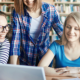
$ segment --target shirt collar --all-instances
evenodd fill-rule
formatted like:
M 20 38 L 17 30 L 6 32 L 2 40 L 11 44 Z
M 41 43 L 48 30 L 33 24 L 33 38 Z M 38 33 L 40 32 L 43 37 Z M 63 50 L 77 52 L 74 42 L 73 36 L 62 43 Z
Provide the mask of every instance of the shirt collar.
M 24 16 L 29 16 L 29 14 L 26 9 L 25 7 L 24 12 Z
M 48 18 L 47 13 L 48 11 L 46 5 L 45 6 L 43 1 L 42 5 L 42 9 L 41 7 L 43 16 L 46 16 L 44 17 Z
M 42 4 L 42 8 L 41 6 L 42 11 L 42 15 L 46 17 L 47 18 L 48 18 L 47 14 L 48 10 L 47 11 L 46 4 L 45 6 L 43 2 Z M 29 16 L 29 14 L 25 8 L 24 11 L 24 16 Z

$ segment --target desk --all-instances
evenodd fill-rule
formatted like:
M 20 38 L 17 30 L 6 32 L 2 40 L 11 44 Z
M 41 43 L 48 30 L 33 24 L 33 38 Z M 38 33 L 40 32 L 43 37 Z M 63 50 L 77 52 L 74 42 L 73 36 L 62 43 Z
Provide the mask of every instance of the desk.
M 46 80 L 52 80 L 52 78 L 61 79 L 66 79 L 75 78 L 73 77 L 52 77 L 46 76 Z

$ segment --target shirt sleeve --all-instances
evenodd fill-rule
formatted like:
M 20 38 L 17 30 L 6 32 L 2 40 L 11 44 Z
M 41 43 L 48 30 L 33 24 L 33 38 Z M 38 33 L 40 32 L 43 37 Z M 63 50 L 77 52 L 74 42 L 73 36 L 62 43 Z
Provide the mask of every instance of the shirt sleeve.
M 20 53 L 20 26 L 19 22 L 18 15 L 15 11 L 16 10 L 13 10 L 12 15 L 12 23 L 11 23 L 13 28 L 12 39 L 10 47 L 10 56 L 13 55 L 18 55 L 19 57 Z
M 9 56 L 10 44 L 8 40 L 6 39 L 3 43 L 1 47 L 0 48 L 0 63 L 3 64 L 7 64 L 7 63 Z
M 60 21 L 60 17 L 58 12 L 55 7 L 52 8 L 54 8 L 52 12 L 52 17 L 53 19 L 52 26 L 59 38 L 61 38 L 63 31 L 63 26 Z
M 57 46 L 55 45 L 57 45 L 55 41 L 50 45 L 49 49 L 53 52 L 54 56 L 56 55 L 57 50 Z

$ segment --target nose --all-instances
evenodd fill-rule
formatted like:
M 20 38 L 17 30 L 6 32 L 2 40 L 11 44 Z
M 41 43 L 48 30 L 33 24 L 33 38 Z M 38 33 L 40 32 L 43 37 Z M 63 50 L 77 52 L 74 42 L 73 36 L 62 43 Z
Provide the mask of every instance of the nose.
M 28 3 L 33 3 L 35 1 L 33 0 L 28 0 Z
M 2 28 L 0 28 L 0 32 L 2 32 Z
M 33 0 L 27 0 L 30 1 L 35 1 Z
M 70 31 L 70 33 L 74 33 L 74 28 L 71 28 Z

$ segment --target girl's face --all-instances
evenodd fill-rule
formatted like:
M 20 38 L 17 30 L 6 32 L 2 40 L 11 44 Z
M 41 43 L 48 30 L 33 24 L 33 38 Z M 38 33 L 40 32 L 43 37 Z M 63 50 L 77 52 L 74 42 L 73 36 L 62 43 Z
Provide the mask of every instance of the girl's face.
M 78 25 L 74 19 L 73 18 L 69 18 L 66 23 L 65 30 L 65 35 L 68 41 L 70 42 L 79 41 L 80 35 L 80 29 Z
M 0 39 L 5 39 L 6 34 L 8 33 L 9 29 L 6 25 L 7 25 L 7 21 L 5 17 L 4 16 L 0 16 Z M 3 27 L 3 26 L 6 26 L 4 30 Z
M 0 32 L 1 30 L 0 35 L 0 39 L 5 39 L 7 32 L 8 34 L 9 29 L 7 26 L 2 32 L 1 29 L 2 31 L 3 25 L 2 28 L 0 26 Z
M 23 0 L 24 4 L 30 9 L 33 8 L 34 2 L 34 0 Z

